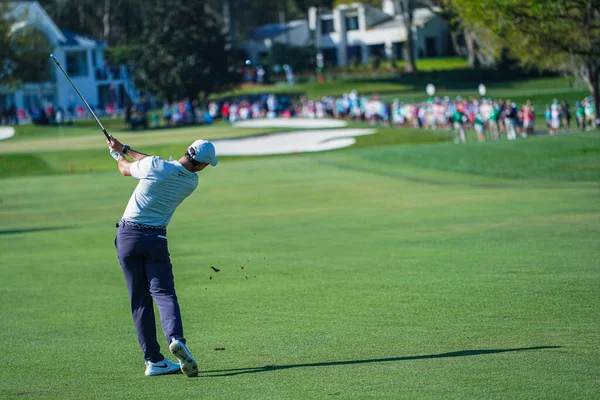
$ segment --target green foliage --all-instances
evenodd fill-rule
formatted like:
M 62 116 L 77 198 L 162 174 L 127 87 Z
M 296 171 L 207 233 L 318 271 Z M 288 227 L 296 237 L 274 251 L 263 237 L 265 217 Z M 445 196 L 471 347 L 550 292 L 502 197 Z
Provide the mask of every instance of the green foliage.
M 0 84 L 6 84 L 12 82 L 12 75 L 15 68 L 13 60 L 14 55 L 10 45 L 10 31 L 13 21 L 12 19 L 8 18 L 7 13 L 9 10 L 9 0 L 0 0 Z
M 138 41 L 142 32 L 142 24 L 148 10 L 150 2 L 143 0 L 40 0 L 41 4 L 49 15 L 57 24 L 61 28 L 104 41 L 111 45 L 127 45 Z
M 48 80 L 52 72 L 48 55 L 51 51 L 50 42 L 44 33 L 34 28 L 26 26 L 13 31 L 13 26 L 27 16 L 8 16 L 12 8 L 8 0 L 0 0 L 0 84 L 15 88 L 19 86 L 24 82 L 36 82 Z
M 380 67 L 382 59 L 381 58 L 379 55 L 372 55 L 370 58 L 370 65 L 372 69 L 377 69 Z
M 281 23 L 283 17 L 288 21 L 307 18 L 308 9 L 312 6 L 318 6 L 327 8 L 331 8 L 331 4 L 332 0 L 211 0 L 214 10 L 221 10 L 224 4 L 228 4 L 230 10 L 232 34 L 234 40 L 242 41 L 247 40 L 252 32 L 258 27 L 262 25 L 274 23 Z
M 184 97 L 195 98 L 201 93 L 208 94 L 227 86 L 236 80 L 231 61 L 231 56 L 222 27 L 215 15 L 206 5 L 205 1 L 198 0 L 191 2 L 184 0 L 157 0 L 151 3 L 152 10 L 144 21 L 144 43 L 138 56 L 133 61 L 136 82 L 139 88 L 170 100 Z
M 22 82 L 42 82 L 51 80 L 52 75 L 51 62 L 49 55 L 52 50 L 52 46 L 47 37 L 42 31 L 29 27 L 25 27 L 13 33 L 11 40 L 18 67 L 18 74 L 16 75 Z
M 492 0 L 447 0 L 466 25 L 479 34 L 483 42 L 495 51 L 496 56 L 500 57 L 505 49 L 512 56 L 518 59 L 523 65 L 559 71 L 568 71 L 584 79 L 595 96 L 597 109 L 600 99 L 600 0 L 508 0 L 504 1 Z
M 600 0 L 553 0 L 541 2 L 537 0 L 511 0 L 507 1 L 485 0 L 449 0 L 462 19 L 470 25 L 492 34 L 494 39 L 525 64 L 540 66 L 544 68 L 557 68 L 568 62 L 568 58 L 573 55 L 600 57 Z
M 130 45 L 119 45 L 110 47 L 106 49 L 104 54 L 106 59 L 115 65 L 129 65 L 133 64 L 134 60 L 141 56 L 143 45 L 139 44 L 132 44 Z

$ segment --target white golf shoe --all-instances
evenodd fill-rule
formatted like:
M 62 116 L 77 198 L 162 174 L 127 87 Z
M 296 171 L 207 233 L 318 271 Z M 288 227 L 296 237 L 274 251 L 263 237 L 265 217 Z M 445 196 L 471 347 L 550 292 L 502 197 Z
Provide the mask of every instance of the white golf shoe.
M 186 347 L 184 343 L 176 339 L 172 339 L 172 343 L 168 346 L 172 354 L 179 360 L 180 364 L 181 371 L 189 377 L 194 377 L 198 375 L 198 367 L 196 362 L 189 351 Z
M 146 361 L 146 365 L 145 376 L 152 376 L 170 374 L 180 371 L 180 365 L 171 361 L 167 359 L 162 360 L 164 361 L 156 362 Z

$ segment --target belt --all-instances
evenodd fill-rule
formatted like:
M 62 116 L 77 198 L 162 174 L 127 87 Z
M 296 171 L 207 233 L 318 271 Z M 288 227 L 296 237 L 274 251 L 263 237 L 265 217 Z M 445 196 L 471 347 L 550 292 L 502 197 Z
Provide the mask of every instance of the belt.
M 140 223 L 135 222 L 122 219 L 117 224 L 116 222 L 116 227 L 124 226 L 128 226 L 145 229 L 166 230 L 166 226 L 157 226 Z

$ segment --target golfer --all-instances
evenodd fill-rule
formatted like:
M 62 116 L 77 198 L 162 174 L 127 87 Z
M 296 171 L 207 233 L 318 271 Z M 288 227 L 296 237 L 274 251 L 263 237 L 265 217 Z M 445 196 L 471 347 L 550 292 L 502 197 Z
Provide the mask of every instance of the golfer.
M 111 154 L 118 164 L 118 168 L 122 175 L 135 177 L 139 182 L 130 199 L 121 220 L 117 223 L 118 231 L 115 241 L 118 256 L 129 290 L 133 320 L 137 334 L 146 362 L 145 375 L 150 376 L 167 374 L 181 371 L 190 377 L 198 375 L 198 366 L 185 344 L 180 310 L 174 287 L 174 281 L 167 242 L 166 228 L 175 210 L 198 186 L 198 173 L 208 165 L 216 166 L 218 162 L 213 144 L 203 140 L 194 141 L 181 159 L 167 161 L 161 158 L 137 152 L 111 136 L 107 142 Z M 156 334 L 153 300 L 158 306 L 163 330 L 168 342 L 171 353 L 179 360 L 179 365 L 167 359 L 161 353 Z M 125 155 L 129 156 L 134 162 L 127 161 Z

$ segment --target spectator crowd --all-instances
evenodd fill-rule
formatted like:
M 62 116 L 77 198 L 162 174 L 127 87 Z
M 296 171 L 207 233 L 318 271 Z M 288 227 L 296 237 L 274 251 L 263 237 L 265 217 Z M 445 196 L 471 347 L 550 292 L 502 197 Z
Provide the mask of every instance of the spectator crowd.
M 594 128 L 600 125 L 595 112 L 593 98 L 587 97 L 571 105 L 565 100 L 554 99 L 552 103 L 547 105 L 542 113 L 538 113 L 530 100 L 519 105 L 509 99 L 473 98 L 468 99 L 443 97 L 432 97 L 422 102 L 408 102 L 397 99 L 386 101 L 377 95 L 362 95 L 355 91 L 337 97 L 327 96 L 317 100 L 310 100 L 304 97 L 294 99 L 287 95 L 265 94 L 209 101 L 204 108 L 197 99 L 186 99 L 174 102 L 164 102 L 157 111 L 152 111 L 151 103 L 145 102 L 127 107 L 124 111 L 125 120 L 133 130 L 136 126 L 149 127 L 210 124 L 219 119 L 233 123 L 243 120 L 266 118 L 331 118 L 365 122 L 376 125 L 419 128 L 432 130 L 443 129 L 456 131 L 456 142 L 464 143 L 467 139 L 466 130 L 475 130 L 479 142 L 489 139 L 498 140 L 502 135 L 510 140 L 535 134 L 543 124 L 539 120 L 543 114 L 545 126 L 550 135 L 571 131 L 574 126 L 580 131 Z M 88 112 L 80 105 L 71 107 L 67 110 L 51 107 L 29 109 L 27 114 L 22 110 L 17 110 L 13 105 L 2 109 L 0 124 L 18 124 L 20 120 L 28 119 L 37 124 L 55 124 L 70 123 L 73 118 L 85 117 Z M 117 115 L 119 111 L 110 105 L 100 115 Z
M 221 118 L 232 123 L 241 120 L 278 117 L 331 118 L 360 121 L 387 126 L 410 127 L 428 129 L 452 129 L 456 131 L 458 142 L 466 142 L 466 130 L 471 129 L 477 133 L 478 140 L 483 141 L 489 138 L 497 140 L 502 135 L 511 140 L 521 137 L 526 137 L 535 133 L 537 117 L 536 111 L 530 100 L 519 105 L 509 99 L 474 98 L 466 99 L 459 97 L 455 99 L 435 97 L 421 102 L 405 102 L 397 99 L 387 102 L 377 95 L 364 96 L 354 91 L 338 97 L 324 97 L 320 100 L 314 101 L 301 97 L 294 102 L 287 96 L 277 96 L 273 94 L 209 102 L 208 113 L 213 120 Z M 545 125 L 551 135 L 572 131 L 572 110 L 567 101 L 555 100 L 545 108 Z M 593 107 L 593 99 L 588 97 L 574 104 L 575 123 L 579 131 L 596 127 L 598 123 Z M 538 130 L 541 124 L 537 123 Z

